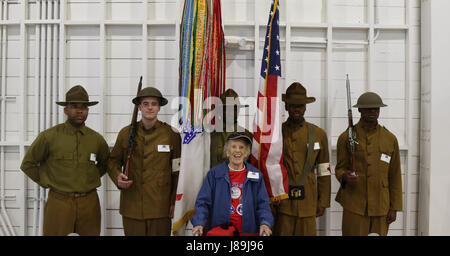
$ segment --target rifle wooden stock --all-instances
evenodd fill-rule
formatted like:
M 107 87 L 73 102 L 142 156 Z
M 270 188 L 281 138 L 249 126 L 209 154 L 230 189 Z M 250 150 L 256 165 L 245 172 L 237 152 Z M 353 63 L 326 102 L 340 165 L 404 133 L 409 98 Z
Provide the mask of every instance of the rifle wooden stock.
M 135 138 L 137 127 L 137 123 L 138 105 L 135 104 L 130 127 L 130 131 L 129 135 L 128 144 L 127 156 L 125 164 L 123 169 L 123 173 L 128 177 L 129 170 L 131 157 L 132 155 L 135 144 Z M 138 85 L 137 94 L 136 93 L 137 97 L 140 91 L 141 91 L 142 85 L 142 77 L 141 75 L 140 80 Z

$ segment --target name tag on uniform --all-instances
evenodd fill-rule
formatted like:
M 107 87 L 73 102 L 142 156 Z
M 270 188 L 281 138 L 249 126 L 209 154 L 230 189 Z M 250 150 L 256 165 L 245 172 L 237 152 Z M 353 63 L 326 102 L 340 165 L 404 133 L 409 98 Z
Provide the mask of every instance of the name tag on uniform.
M 170 146 L 168 145 L 158 145 L 158 152 L 170 152 Z
M 391 158 L 390 156 L 383 153 L 381 155 L 381 159 L 379 160 L 386 162 L 386 163 L 390 163 Z
M 315 142 L 314 145 L 313 151 L 314 150 L 319 150 L 320 149 L 320 145 L 319 142 Z M 309 145 L 307 142 L 307 147 L 309 147 Z
M 96 163 L 97 163 L 96 158 L 96 154 L 92 153 L 90 155 L 90 161 L 92 161 Z
M 248 172 L 247 177 L 247 178 L 252 179 L 259 179 L 259 173 L 255 172 Z
M 319 150 L 320 149 L 320 145 L 319 142 L 315 142 L 314 145 L 314 150 Z

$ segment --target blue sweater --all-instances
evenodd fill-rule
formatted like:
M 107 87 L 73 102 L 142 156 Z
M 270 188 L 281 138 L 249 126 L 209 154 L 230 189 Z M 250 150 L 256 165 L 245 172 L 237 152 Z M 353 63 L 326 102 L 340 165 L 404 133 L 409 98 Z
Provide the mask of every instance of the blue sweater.
M 228 161 L 213 167 L 207 174 L 197 197 L 195 207 L 195 215 L 191 220 L 192 226 L 205 226 L 208 218 L 210 216 L 211 228 L 230 221 L 231 191 L 231 184 L 228 172 Z M 247 177 L 245 178 L 242 199 L 243 208 L 242 227 L 242 233 L 259 233 L 259 227 L 263 224 L 273 227 L 273 217 L 270 208 L 268 195 L 266 190 L 262 173 L 255 167 L 245 162 L 247 170 Z

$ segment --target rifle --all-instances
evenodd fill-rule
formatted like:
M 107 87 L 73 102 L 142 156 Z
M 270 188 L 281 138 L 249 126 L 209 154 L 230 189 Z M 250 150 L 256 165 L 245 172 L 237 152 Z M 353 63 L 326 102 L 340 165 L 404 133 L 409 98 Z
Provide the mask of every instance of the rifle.
M 128 139 L 128 146 L 126 163 L 123 169 L 123 173 L 128 177 L 129 168 L 130 164 L 130 160 L 132 155 L 133 149 L 136 143 L 135 140 L 136 133 L 137 127 L 137 121 L 138 105 L 135 104 L 132 118 L 130 131 Z M 142 77 L 141 75 L 140 80 L 138 85 L 137 94 L 136 94 L 138 97 L 140 90 L 141 92 L 142 84 Z
M 356 170 L 355 153 L 355 149 L 357 142 L 355 139 L 354 125 L 353 124 L 352 109 L 350 91 L 350 82 L 348 74 L 346 76 L 347 100 L 348 110 L 348 139 L 350 147 L 351 159 L 351 171 L 353 175 L 356 175 Z

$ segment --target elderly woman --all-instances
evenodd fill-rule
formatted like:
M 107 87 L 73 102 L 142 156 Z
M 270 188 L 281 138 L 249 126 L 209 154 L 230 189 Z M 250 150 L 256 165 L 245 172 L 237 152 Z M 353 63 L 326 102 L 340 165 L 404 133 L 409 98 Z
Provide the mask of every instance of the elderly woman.
M 210 226 L 215 227 L 225 223 L 232 223 L 238 230 L 241 235 L 263 235 L 261 234 L 271 235 L 271 228 L 273 224 L 273 217 L 270 208 L 268 195 L 266 190 L 262 173 L 258 169 L 243 161 L 249 157 L 251 146 L 251 139 L 242 133 L 234 133 L 229 136 L 225 144 L 224 150 L 229 160 L 213 167 L 207 174 L 201 189 L 197 197 L 195 208 L 195 215 L 191 220 L 193 227 L 193 234 L 198 233 L 202 235 L 208 218 L 210 218 Z

